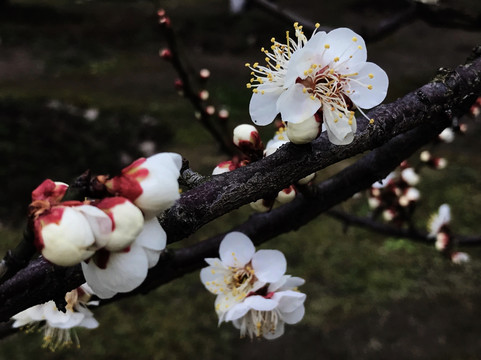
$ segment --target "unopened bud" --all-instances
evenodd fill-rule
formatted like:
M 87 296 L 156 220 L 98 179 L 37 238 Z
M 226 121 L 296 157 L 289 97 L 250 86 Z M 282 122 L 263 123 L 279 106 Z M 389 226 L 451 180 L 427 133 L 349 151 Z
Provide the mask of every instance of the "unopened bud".
M 265 213 L 263 212 L 267 212 L 271 210 L 273 205 L 273 201 L 269 201 L 264 199 L 260 199 L 258 200 L 250 203 L 251 208 L 258 212 Z
M 225 161 L 218 164 L 214 169 L 212 173 L 212 175 L 217 175 L 234 170 L 239 167 L 234 161 L 230 160 L 229 161 Z
M 174 82 L 174 86 L 176 90 L 183 90 L 183 84 L 182 80 L 178 79 L 177 78 Z
M 209 97 L 209 92 L 207 90 L 203 90 L 199 92 L 199 97 L 202 101 L 206 101 Z
M 205 110 L 208 115 L 214 115 L 216 110 L 215 111 L 215 107 L 211 105 L 210 105 L 208 106 L 207 106 Z
M 199 75 L 201 79 L 206 80 L 210 77 L 210 72 L 209 70 L 204 68 L 200 70 Z
M 444 251 L 447 247 L 449 244 L 450 238 L 448 234 L 444 232 L 438 232 L 440 233 L 436 234 L 435 248 L 439 251 Z
M 454 141 L 455 135 L 452 129 L 448 127 L 449 128 L 444 129 L 438 136 L 438 138 L 442 141 L 446 143 L 450 143 Z
M 279 192 L 276 198 L 276 201 L 282 204 L 285 204 L 290 202 L 294 200 L 296 196 L 296 192 L 295 188 L 291 185 L 291 186 L 280 191 Z
M 164 48 L 166 49 L 162 49 L 159 53 L 160 57 L 165 60 L 170 61 L 172 58 L 172 53 L 170 49 Z
M 384 220 L 389 222 L 393 220 L 395 218 L 396 214 L 392 209 L 387 209 L 383 211 L 382 215 Z
M 431 153 L 427 150 L 423 151 L 422 151 L 420 155 L 420 160 L 423 162 L 428 162 L 431 158 Z
M 376 209 L 381 205 L 381 201 L 378 198 L 374 197 L 369 197 L 368 200 L 368 204 L 371 209 Z
M 263 147 L 258 130 L 254 126 L 247 124 L 242 124 L 233 129 L 233 143 L 243 151 L 247 153 L 260 150 L 262 151 Z
M 218 117 L 223 120 L 224 120 L 228 119 L 229 115 L 229 111 L 225 109 L 222 109 L 218 111 Z
M 318 137 L 321 131 L 322 123 L 318 121 L 318 117 L 312 115 L 311 117 L 301 122 L 297 123 L 287 123 L 286 129 L 287 135 L 289 139 L 292 143 L 299 144 L 305 144 L 310 142 Z

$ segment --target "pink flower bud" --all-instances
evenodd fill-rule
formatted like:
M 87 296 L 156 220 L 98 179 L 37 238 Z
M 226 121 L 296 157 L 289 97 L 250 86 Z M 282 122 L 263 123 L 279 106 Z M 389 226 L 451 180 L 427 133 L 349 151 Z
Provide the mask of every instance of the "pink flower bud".
M 124 197 L 111 197 L 102 200 L 95 205 L 109 216 L 112 222 L 112 230 L 104 247 L 109 251 L 120 251 L 129 247 L 140 233 L 144 223 L 144 219 L 141 210 Z
M 32 193 L 32 201 L 41 200 L 46 200 L 52 204 L 59 203 L 65 194 L 68 188 L 67 184 L 60 182 L 55 182 L 49 179 L 45 179 Z
M 229 111 L 225 109 L 222 109 L 218 111 L 218 117 L 223 120 L 224 120 L 228 119 L 229 115 Z
M 203 90 L 199 92 L 199 98 L 203 101 L 204 101 L 208 100 L 209 96 L 209 92 L 207 90 Z
M 172 53 L 170 49 L 164 48 L 166 49 L 162 49 L 159 54 L 162 59 L 169 61 L 172 59 Z
M 95 238 L 88 221 L 81 212 L 72 207 L 62 206 L 56 206 L 42 214 L 34 220 L 35 245 L 45 258 L 56 265 L 65 266 L 73 266 L 90 257 L 94 254 Z
M 248 154 L 254 151 L 262 151 L 263 147 L 261 139 L 259 133 L 255 127 L 251 125 L 246 124 L 242 124 L 233 129 L 233 140 L 234 144 L 244 152 Z
M 182 80 L 178 79 L 177 78 L 174 82 L 174 86 L 176 90 L 182 91 L 183 89 L 183 84 Z
M 215 113 L 215 107 L 211 105 L 207 106 L 205 110 L 208 115 L 214 115 Z
M 227 161 L 225 161 L 218 164 L 215 168 L 212 173 L 212 175 L 217 175 L 234 170 L 238 168 L 239 166 L 239 164 L 231 160 Z
M 142 158 L 137 160 L 129 166 L 123 169 L 121 175 L 115 177 L 106 181 L 105 185 L 110 193 L 117 196 L 125 197 L 141 209 L 147 219 L 151 218 L 170 207 L 180 197 L 179 192 L 179 186 L 177 180 L 180 174 L 180 169 L 182 165 L 182 159 L 179 154 L 171 153 L 160 153 L 147 158 Z

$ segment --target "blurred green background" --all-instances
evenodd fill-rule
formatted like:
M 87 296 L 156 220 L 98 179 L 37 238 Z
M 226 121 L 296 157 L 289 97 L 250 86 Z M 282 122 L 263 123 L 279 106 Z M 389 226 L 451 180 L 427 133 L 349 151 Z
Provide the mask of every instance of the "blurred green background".
M 113 172 L 137 157 L 155 151 L 177 151 L 190 160 L 193 169 L 208 175 L 217 162 L 227 159 L 220 154 L 213 140 L 195 119 L 190 104 L 176 94 L 173 85 L 176 76 L 169 63 L 159 59 L 158 50 L 165 46 L 155 13 L 160 6 L 168 10 L 184 57 L 191 69 L 209 68 L 213 74 L 207 85 L 213 105 L 230 110 L 229 129 L 248 120 L 249 91 L 244 88 L 249 76 L 244 63 L 263 59 L 259 47 L 268 45 L 272 35 L 281 38 L 292 25 L 254 7 L 239 16 L 230 15 L 226 0 L 113 1 L 13 0 L 0 6 L 0 158 L 0 179 L 3 190 L 0 194 L 0 249 L 3 253 L 18 241 L 31 190 L 47 177 L 68 182 L 88 168 L 98 173 Z M 263 246 L 284 251 L 288 262 L 288 273 L 305 278 L 306 316 L 300 324 L 286 327 L 286 334 L 278 341 L 253 341 L 239 338 L 238 331 L 228 324 L 218 327 L 213 305 L 214 296 L 205 291 L 195 272 L 144 296 L 124 300 L 94 311 L 101 327 L 91 331 L 79 330 L 81 349 L 52 352 L 41 349 L 41 334 L 17 334 L 0 342 L 0 359 L 246 359 L 349 359 L 479 359 L 481 355 L 481 294 L 480 289 L 481 250 L 467 249 L 473 261 L 464 266 L 456 266 L 441 258 L 431 246 L 425 246 L 352 228 L 344 231 L 342 224 L 324 216 L 300 230 L 281 236 Z M 453 29 L 431 28 L 418 20 L 381 41 L 368 45 L 368 59 L 382 66 L 390 77 L 389 102 L 432 79 L 437 68 L 461 64 L 475 45 L 480 45 L 480 33 Z M 451 204 L 455 233 L 481 234 L 481 159 L 479 155 L 480 125 L 468 119 L 469 131 L 451 144 L 438 145 L 433 152 L 448 159 L 449 166 L 443 171 L 424 170 L 419 188 L 423 193 L 414 221 L 423 229 L 430 214 L 443 203 Z M 374 26 L 403 8 L 403 2 L 341 0 L 319 2 L 277 1 L 300 15 L 326 26 L 347 26 L 359 31 L 365 26 Z M 209 224 L 179 246 L 204 239 L 244 221 L 251 212 L 247 206 Z M 359 199 L 343 204 L 341 208 L 365 215 L 368 211 L 365 200 Z M 478 1 L 458 1 L 451 5 L 480 12 Z M 261 129 L 265 143 L 272 135 L 273 128 Z M 337 172 L 338 165 L 322 171 L 321 178 Z

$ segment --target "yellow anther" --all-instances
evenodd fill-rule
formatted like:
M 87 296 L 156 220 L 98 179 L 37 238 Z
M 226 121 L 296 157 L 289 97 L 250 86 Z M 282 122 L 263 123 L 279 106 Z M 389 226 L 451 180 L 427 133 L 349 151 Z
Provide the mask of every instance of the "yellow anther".
M 257 62 L 256 61 L 253 65 L 254 68 L 258 67 L 259 63 Z
M 367 87 L 370 91 L 371 89 L 372 91 L 373 87 L 372 85 L 368 85 Z
M 271 39 L 271 42 L 275 43 L 273 42 L 275 42 L 275 38 L 273 36 Z
M 278 63 L 276 66 L 276 69 L 280 69 L 281 67 L 280 63 L 279 65 Z
M 250 67 L 250 63 L 245 63 L 246 68 L 247 67 Z
M 369 121 L 370 124 L 373 124 L 374 123 L 374 119 L 371 118 Z
M 308 91 L 306 90 L 308 89 L 304 88 L 302 89 L 303 93 L 306 93 Z
M 253 71 L 249 74 L 254 75 L 255 73 Z
M 261 90 L 261 91 L 262 96 L 265 92 L 264 90 Z
M 269 56 L 268 58 L 267 56 L 265 59 L 266 62 L 269 62 L 270 60 Z
M 315 100 L 315 98 L 312 94 L 310 97 L 311 100 Z
M 253 93 L 257 94 L 258 93 L 258 89 L 253 89 Z
M 318 23 L 315 24 L 316 29 L 320 27 L 320 24 Z
M 308 75 L 308 71 L 306 69 L 304 72 L 304 75 Z
M 264 47 L 262 47 L 261 50 L 261 52 L 265 52 L 266 51 Z
M 313 69 L 312 68 L 308 70 L 308 73 L 311 74 L 313 73 Z
M 357 40 L 357 37 L 353 37 L 352 40 L 353 42 L 357 42 L 358 38 Z
M 334 62 L 337 62 L 341 59 L 339 57 L 335 57 L 334 60 Z
M 329 71 L 329 72 L 331 75 L 334 74 L 335 71 L 333 71 L 335 70 L 331 68 Z
M 352 125 L 353 124 L 352 119 L 349 119 L 348 122 L 349 125 Z
M 297 28 L 299 23 L 298 22 L 294 22 L 294 24 L 293 24 L 295 28 Z
M 362 50 L 362 46 L 360 44 L 358 47 L 359 50 Z
M 312 69 L 316 69 L 317 68 L 317 64 L 312 64 L 311 67 Z
M 370 79 L 373 79 L 374 75 L 371 73 L 368 75 Z
M 252 84 L 251 83 L 247 83 L 246 86 L 249 90 L 252 86 Z
M 336 123 L 340 120 L 336 118 L 334 120 L 335 124 Z
M 325 49 L 329 49 L 330 47 L 330 45 L 329 44 L 325 44 L 324 47 Z

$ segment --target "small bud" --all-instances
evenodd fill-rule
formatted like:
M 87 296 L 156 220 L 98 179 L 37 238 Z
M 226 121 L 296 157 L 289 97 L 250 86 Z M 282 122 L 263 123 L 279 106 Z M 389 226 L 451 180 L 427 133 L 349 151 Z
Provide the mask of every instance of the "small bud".
M 294 200 L 296 196 L 296 191 L 293 185 L 280 191 L 279 192 L 276 198 L 276 201 L 282 204 L 285 204 L 290 202 Z
M 178 79 L 177 79 L 174 81 L 174 85 L 175 89 L 180 91 L 183 90 L 183 84 L 182 80 Z
M 318 121 L 318 116 L 311 116 L 311 117 L 299 123 L 287 123 L 286 128 L 287 135 L 289 139 L 292 143 L 299 144 L 305 144 L 310 142 L 318 137 L 321 131 L 322 123 Z
M 431 159 L 431 155 L 429 151 L 427 150 L 420 152 L 420 160 L 423 162 L 427 162 Z
M 172 58 L 172 53 L 170 49 L 164 48 L 166 49 L 162 49 L 159 53 L 160 57 L 165 60 L 170 61 Z
M 215 113 L 215 107 L 211 105 L 207 106 L 205 110 L 208 115 L 214 115 Z
M 265 199 L 260 199 L 258 200 L 250 203 L 251 208 L 258 212 L 260 212 L 262 213 L 270 211 L 272 208 L 274 201 L 270 201 Z
M 201 69 L 199 73 L 200 78 L 204 80 L 207 80 L 210 76 L 211 75 L 209 70 L 204 68 L 205 69 Z
M 229 115 L 229 111 L 225 109 L 222 109 L 218 111 L 218 117 L 223 120 L 224 120 L 228 119 Z
M 395 218 L 396 214 L 394 210 L 390 209 L 387 209 L 383 211 L 382 215 L 384 220 L 388 222 L 392 221 Z
M 241 124 L 234 128 L 233 133 L 233 141 L 236 146 L 240 148 L 243 152 L 248 153 L 255 151 L 262 151 L 263 147 L 258 130 L 254 126 L 247 124 Z
M 438 136 L 438 138 L 442 141 L 446 143 L 450 143 L 454 141 L 455 135 L 452 129 L 448 127 L 449 128 L 444 129 Z
M 369 197 L 368 200 L 368 204 L 371 209 L 376 209 L 381 205 L 381 201 L 378 198 L 374 197 Z
M 447 233 L 443 232 L 439 232 L 436 236 L 435 247 L 440 252 L 445 250 L 448 246 L 450 241 L 450 237 Z
M 199 97 L 202 101 L 206 101 L 209 97 L 209 92 L 207 90 L 203 90 L 199 92 Z

